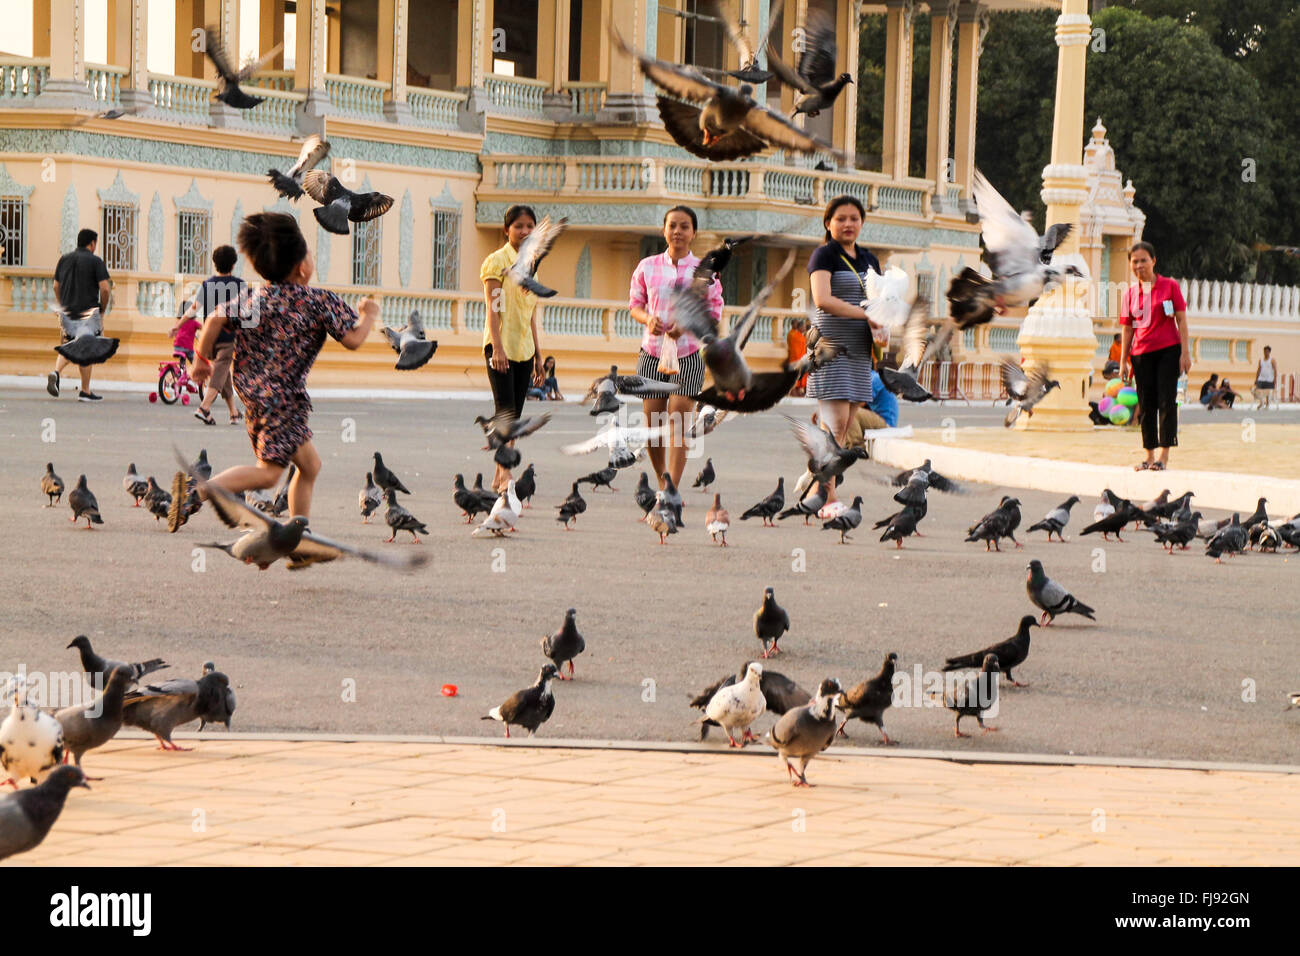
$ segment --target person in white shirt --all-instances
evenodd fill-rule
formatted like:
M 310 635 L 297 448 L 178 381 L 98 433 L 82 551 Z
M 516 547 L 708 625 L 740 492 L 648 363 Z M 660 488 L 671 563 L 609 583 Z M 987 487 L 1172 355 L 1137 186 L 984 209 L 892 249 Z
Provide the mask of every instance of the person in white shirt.
M 1252 392 L 1257 404 L 1257 410 L 1265 408 L 1270 406 L 1277 379 L 1277 369 L 1276 360 L 1271 357 L 1271 347 L 1265 346 L 1263 350 L 1263 355 L 1258 364 L 1256 378 Z

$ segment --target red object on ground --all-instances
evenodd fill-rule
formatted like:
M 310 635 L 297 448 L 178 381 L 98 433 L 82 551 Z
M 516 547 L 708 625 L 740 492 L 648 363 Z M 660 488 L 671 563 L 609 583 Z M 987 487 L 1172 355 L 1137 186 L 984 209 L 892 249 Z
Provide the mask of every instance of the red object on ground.
M 442 696 L 455 697 L 458 693 L 458 689 L 456 685 L 452 684 L 444 684 L 441 689 Z

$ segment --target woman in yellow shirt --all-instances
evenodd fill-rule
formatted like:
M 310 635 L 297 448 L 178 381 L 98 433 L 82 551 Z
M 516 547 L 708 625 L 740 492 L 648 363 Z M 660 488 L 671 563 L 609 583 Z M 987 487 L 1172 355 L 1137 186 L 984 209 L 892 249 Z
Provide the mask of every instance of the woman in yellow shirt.
M 520 246 L 536 226 L 536 215 L 528 205 L 513 205 L 505 212 L 504 227 L 506 243 L 487 257 L 481 266 L 480 277 L 484 285 L 487 308 L 483 344 L 489 380 L 497 414 L 510 409 L 516 417 L 521 416 L 532 375 L 541 372 L 541 358 L 536 313 L 536 296 L 513 283 L 504 281 L 506 273 L 516 261 Z M 498 465 L 493 487 L 499 490 L 511 479 L 509 471 Z

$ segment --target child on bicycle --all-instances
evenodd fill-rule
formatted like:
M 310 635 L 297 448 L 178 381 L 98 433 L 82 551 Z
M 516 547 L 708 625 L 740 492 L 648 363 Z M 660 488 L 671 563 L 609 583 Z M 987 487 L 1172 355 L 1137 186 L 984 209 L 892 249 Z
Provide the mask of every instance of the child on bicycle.
M 220 306 L 205 320 L 196 348 L 195 380 L 201 384 L 209 378 L 215 344 L 224 327 L 235 335 L 233 382 L 246 407 L 246 425 L 257 463 L 232 467 L 211 478 L 212 483 L 234 494 L 273 487 L 290 462 L 298 467 L 288 487 L 289 515 L 308 517 L 314 483 L 322 466 L 307 423 L 312 408 L 305 381 L 328 335 L 350 350 L 359 349 L 368 336 L 379 311 L 378 303 L 368 296 L 359 303 L 360 316 L 335 293 L 309 285 L 316 266 L 295 218 L 283 213 L 250 214 L 241 225 L 236 243 L 267 284 L 240 302 Z M 185 521 L 176 502 L 183 502 L 185 474 L 178 472 L 173 481 L 173 503 L 167 526 L 174 532 Z
M 182 312 L 175 326 L 169 331 L 169 337 L 173 343 L 173 353 L 182 369 L 186 368 L 187 364 L 194 361 L 194 345 L 195 339 L 202 326 L 196 318 L 186 312 Z

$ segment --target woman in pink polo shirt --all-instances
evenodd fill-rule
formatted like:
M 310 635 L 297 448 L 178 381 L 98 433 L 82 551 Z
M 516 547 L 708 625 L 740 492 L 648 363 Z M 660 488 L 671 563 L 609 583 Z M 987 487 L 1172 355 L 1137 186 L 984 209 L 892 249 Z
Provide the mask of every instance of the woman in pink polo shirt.
M 698 227 L 696 213 L 688 206 L 676 206 L 666 212 L 663 230 L 667 248 L 663 253 L 642 259 L 636 268 L 630 282 L 629 309 L 634 320 L 645 326 L 638 359 L 637 374 L 649 380 L 678 384 L 678 390 L 667 397 L 642 400 L 647 426 L 656 427 L 656 416 L 668 412 L 671 432 L 666 463 L 664 445 L 651 441 L 648 450 L 660 488 L 664 487 L 662 475 L 666 470 L 679 487 L 686 458 L 684 436 L 693 422 L 694 396 L 703 389 L 704 368 L 698 340 L 673 324 L 669 318 L 668 299 L 675 287 L 689 285 L 700 259 L 689 251 Z M 715 274 L 707 289 L 706 298 L 714 320 L 720 320 L 723 306 L 721 285 Z M 668 371 L 673 353 L 675 345 L 676 371 Z
M 1122 326 L 1120 369 L 1124 380 L 1134 379 L 1139 402 L 1140 420 L 1146 459 L 1134 470 L 1165 470 L 1170 448 L 1177 445 L 1177 383 L 1180 376 L 1190 371 L 1191 359 L 1185 301 L 1176 281 L 1155 273 L 1156 260 L 1154 247 L 1146 242 L 1137 242 L 1130 250 L 1130 266 L 1138 282 L 1127 289 L 1121 303 L 1120 322 Z

